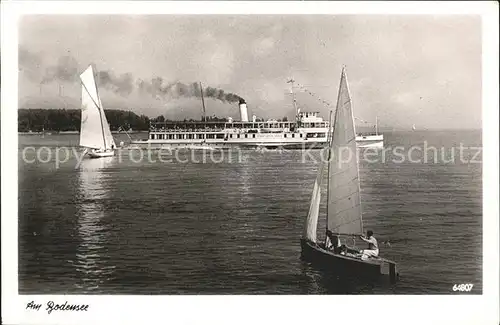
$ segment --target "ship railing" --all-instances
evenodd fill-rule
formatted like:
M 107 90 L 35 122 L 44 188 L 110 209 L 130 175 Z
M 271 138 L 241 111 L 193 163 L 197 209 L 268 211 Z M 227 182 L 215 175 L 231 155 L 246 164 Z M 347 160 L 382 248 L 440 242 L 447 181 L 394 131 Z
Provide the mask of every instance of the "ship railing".
M 177 133 L 185 133 L 204 132 L 221 132 L 225 130 L 225 129 L 218 128 L 214 128 L 194 129 L 175 129 L 155 128 L 150 128 L 150 132 L 158 132 Z

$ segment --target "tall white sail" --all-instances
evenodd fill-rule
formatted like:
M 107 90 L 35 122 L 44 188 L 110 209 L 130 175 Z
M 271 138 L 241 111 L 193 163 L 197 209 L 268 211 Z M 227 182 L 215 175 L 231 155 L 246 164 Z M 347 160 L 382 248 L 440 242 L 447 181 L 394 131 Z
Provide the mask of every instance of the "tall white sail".
M 114 139 L 110 130 L 109 124 L 106 118 L 104 111 L 104 109 L 101 109 L 101 114 L 103 122 L 104 135 L 106 142 L 106 149 L 115 149 L 116 147 L 114 140 Z
M 321 195 L 321 186 L 323 177 L 324 163 L 320 161 L 317 177 L 314 184 L 313 193 L 311 199 L 309 211 L 304 229 L 303 237 L 313 242 L 316 242 L 317 234 L 317 228 L 319 212 Z
M 104 134 L 106 145 L 106 149 L 115 148 L 117 148 L 115 144 L 114 139 L 110 130 L 109 124 L 107 120 L 101 100 L 100 96 L 96 95 L 99 100 L 99 104 L 103 125 Z M 97 89 L 97 95 L 98 94 L 98 90 Z
M 344 234 L 359 234 L 363 232 L 362 212 L 361 206 L 358 161 L 355 138 L 356 136 L 351 100 L 345 70 L 343 69 L 341 75 L 338 98 L 333 127 L 333 135 L 330 149 L 331 159 L 329 159 L 329 170 L 328 175 L 329 179 L 328 190 L 327 223 L 328 229 L 335 233 Z
M 90 65 L 80 76 L 82 87 L 82 96 L 80 142 L 80 146 L 96 149 L 110 149 L 115 144 L 109 128 L 109 125 L 105 116 L 101 101 L 99 97 L 94 75 L 93 67 Z

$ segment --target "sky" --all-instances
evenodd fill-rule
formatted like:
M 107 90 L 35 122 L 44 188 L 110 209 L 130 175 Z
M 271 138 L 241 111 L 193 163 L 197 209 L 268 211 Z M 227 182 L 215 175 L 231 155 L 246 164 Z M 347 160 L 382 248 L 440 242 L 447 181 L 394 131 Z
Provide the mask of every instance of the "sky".
M 250 114 L 265 118 L 294 118 L 290 79 L 297 81 L 294 89 L 299 107 L 304 111 L 319 111 L 326 120 L 330 107 L 326 103 L 335 105 L 342 66 L 345 65 L 357 123 L 368 125 L 378 119 L 381 126 L 397 129 L 411 128 L 414 123 L 418 129 L 481 129 L 481 21 L 479 16 L 385 15 L 204 15 L 158 15 L 152 16 L 98 15 L 46 16 L 23 16 L 19 26 L 19 108 L 80 108 L 81 89 L 78 76 L 92 63 L 99 73 L 98 84 L 103 107 L 129 110 L 152 117 L 163 115 L 171 119 L 200 118 L 201 102 L 191 84 L 200 82 L 205 89 L 211 87 L 212 95 L 205 99 L 207 115 L 239 118 L 237 98 L 245 98 Z

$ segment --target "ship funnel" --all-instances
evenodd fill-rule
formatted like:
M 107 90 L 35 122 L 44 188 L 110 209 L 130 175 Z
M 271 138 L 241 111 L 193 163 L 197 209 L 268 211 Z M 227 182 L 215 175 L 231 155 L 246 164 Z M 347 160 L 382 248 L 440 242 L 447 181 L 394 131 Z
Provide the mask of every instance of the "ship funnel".
M 239 101 L 239 105 L 241 121 L 244 122 L 248 122 L 248 116 L 247 107 L 246 103 L 244 99 L 240 99 Z

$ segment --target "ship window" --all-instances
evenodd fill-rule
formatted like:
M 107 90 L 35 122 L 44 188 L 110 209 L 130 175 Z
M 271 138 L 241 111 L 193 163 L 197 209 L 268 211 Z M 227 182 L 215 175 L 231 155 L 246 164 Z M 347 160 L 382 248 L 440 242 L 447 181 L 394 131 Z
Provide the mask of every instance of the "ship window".
M 219 139 L 223 139 L 224 138 L 224 134 L 220 133 L 222 134 L 216 134 L 216 138 Z
M 300 136 L 302 139 L 303 134 L 301 132 Z
M 255 138 L 255 134 L 253 134 L 252 137 Z
M 284 138 L 288 137 L 287 136 L 287 134 L 284 134 Z
M 229 137 L 232 138 L 232 134 L 230 134 Z
M 237 138 L 240 138 L 240 135 L 238 133 Z
M 248 138 L 248 136 L 249 135 L 245 134 L 245 138 Z
M 315 123 L 311 123 L 311 127 L 314 128 L 315 127 Z
M 292 138 L 296 137 L 295 136 L 295 134 L 292 134 Z

